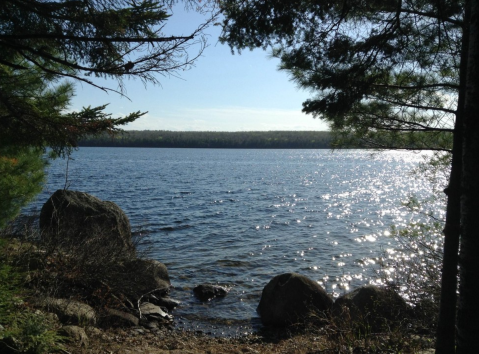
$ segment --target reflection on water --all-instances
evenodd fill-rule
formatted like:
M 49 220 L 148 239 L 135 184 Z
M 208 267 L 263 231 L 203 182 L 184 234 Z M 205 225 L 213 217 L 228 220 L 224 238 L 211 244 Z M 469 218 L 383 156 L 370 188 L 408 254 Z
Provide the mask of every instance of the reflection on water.
M 186 325 L 206 321 L 234 323 L 235 328 L 251 328 L 258 320 L 255 310 L 264 286 L 273 276 L 286 272 L 299 272 L 317 281 L 335 297 L 363 284 L 378 281 L 377 268 L 389 257 L 396 257 L 398 245 L 390 231 L 391 224 L 399 228 L 412 222 L 426 221 L 426 216 L 415 216 L 401 204 L 414 194 L 420 199 L 429 195 L 431 188 L 427 181 L 410 175 L 410 171 L 422 161 L 422 155 L 405 152 L 388 152 L 371 157 L 370 152 L 354 150 L 332 152 L 324 150 L 240 150 L 83 148 L 73 154 L 69 167 L 69 189 L 85 191 L 105 200 L 114 201 L 127 213 L 134 228 L 141 229 L 143 247 L 151 248 L 151 256 L 167 265 L 174 288 L 171 295 L 184 303 L 175 313 Z M 232 289 L 226 298 L 202 304 L 193 297 L 192 287 L 203 282 L 219 283 Z M 65 185 L 65 162 L 60 160 L 52 164 L 48 183 L 37 205 L 41 205 L 51 193 Z M 395 271 L 391 265 L 386 273 L 392 281 Z

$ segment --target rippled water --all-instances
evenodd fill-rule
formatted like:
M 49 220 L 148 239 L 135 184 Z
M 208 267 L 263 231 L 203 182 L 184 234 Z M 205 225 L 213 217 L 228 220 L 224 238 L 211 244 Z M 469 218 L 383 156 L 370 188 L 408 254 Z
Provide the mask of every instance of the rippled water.
M 255 310 L 264 286 L 275 275 L 287 272 L 298 272 L 316 280 L 334 296 L 374 280 L 374 259 L 381 251 L 394 248 L 396 243 L 388 234 L 391 225 L 405 225 L 412 216 L 401 204 L 412 194 L 422 197 L 428 195 L 431 189 L 427 182 L 411 175 L 410 171 L 422 161 L 422 155 L 405 152 L 386 152 L 372 157 L 370 151 L 354 150 L 332 152 L 328 150 L 228 150 L 103 148 L 82 148 L 75 152 L 69 164 L 67 184 L 71 190 L 81 190 L 118 204 L 130 218 L 133 227 L 147 234 L 144 245 L 152 248 L 151 256 L 167 264 L 173 287 L 171 296 L 184 302 L 175 314 L 185 326 L 208 323 L 215 327 L 239 326 L 247 330 L 259 323 Z M 232 288 L 226 298 L 203 304 L 194 299 L 191 289 L 196 285 L 205 282 L 218 283 Z M 52 164 L 47 185 L 36 206 L 41 206 L 51 193 L 65 185 L 66 160 L 58 160 Z

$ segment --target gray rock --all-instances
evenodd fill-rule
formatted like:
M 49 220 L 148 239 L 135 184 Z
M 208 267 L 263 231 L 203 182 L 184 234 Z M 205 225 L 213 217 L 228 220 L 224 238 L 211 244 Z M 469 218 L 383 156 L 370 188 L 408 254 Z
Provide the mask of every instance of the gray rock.
M 103 332 L 102 331 L 102 330 L 97 327 L 93 326 L 87 326 L 85 329 L 87 335 L 92 336 L 101 336 Z
M 132 333 L 133 334 L 140 334 L 142 335 L 146 333 L 146 331 L 144 329 L 140 328 L 135 328 Z
M 156 320 L 172 320 L 172 316 L 163 311 L 159 306 L 149 303 L 144 303 L 140 304 L 140 311 L 141 317 L 145 317 L 149 319 Z
M 360 325 L 367 325 L 374 330 L 381 330 L 385 326 L 389 326 L 394 323 L 398 324 L 408 316 L 408 306 L 403 298 L 393 291 L 388 289 L 376 287 L 372 285 L 368 285 L 359 288 L 338 298 L 335 302 L 334 307 L 334 312 L 336 316 L 343 316 Z
M 125 326 L 129 327 L 138 326 L 139 324 L 139 318 L 132 314 L 127 312 L 122 311 L 115 309 L 111 309 L 106 309 L 107 315 L 102 319 L 102 323 L 104 326 L 121 327 Z
M 68 326 L 63 326 L 61 329 L 61 334 L 62 334 L 68 337 L 71 341 L 76 342 L 78 343 L 80 347 L 88 348 L 89 344 L 89 339 L 83 328 L 76 326 L 70 325 L 66 325 Z
M 318 283 L 304 276 L 294 273 L 286 273 L 275 277 L 267 284 L 263 290 L 261 299 L 257 310 L 264 325 L 279 326 L 285 326 L 302 323 L 314 316 L 320 319 L 329 311 L 333 303 L 332 299 Z
M 203 284 L 196 286 L 193 290 L 193 291 L 195 295 L 199 300 L 204 302 L 212 300 L 213 298 L 220 297 L 224 297 L 228 294 L 228 289 L 224 287 L 216 285 L 208 284 Z
M 42 307 L 46 308 L 51 312 L 55 313 L 63 324 L 71 324 L 94 325 L 97 319 L 96 314 L 93 308 L 88 305 L 74 300 L 66 299 L 45 298 L 38 301 L 38 305 Z
M 159 327 L 159 323 L 156 321 L 144 321 L 146 322 L 142 323 L 143 327 L 144 327 L 150 330 L 157 330 Z
M 40 215 L 40 226 L 44 238 L 56 243 L 60 246 L 65 245 L 69 246 L 73 242 L 82 244 L 93 242 L 95 246 L 114 246 L 118 251 L 131 253 L 135 252 L 131 237 L 131 229 L 128 217 L 115 203 L 108 201 L 103 201 L 89 194 L 77 191 L 63 190 L 57 190 L 42 207 Z
M 171 285 L 167 269 L 165 265 L 159 261 L 153 260 L 138 259 L 125 262 L 117 267 L 115 274 L 111 276 L 110 284 L 113 288 L 127 296 L 131 301 L 135 302 L 144 297 L 151 295 L 159 297 L 166 295 L 169 291 Z
M 148 299 L 149 302 L 153 303 L 158 306 L 163 307 L 171 311 L 172 310 L 180 305 L 181 303 L 180 301 L 173 299 L 169 297 L 158 297 L 154 295 L 150 295 Z

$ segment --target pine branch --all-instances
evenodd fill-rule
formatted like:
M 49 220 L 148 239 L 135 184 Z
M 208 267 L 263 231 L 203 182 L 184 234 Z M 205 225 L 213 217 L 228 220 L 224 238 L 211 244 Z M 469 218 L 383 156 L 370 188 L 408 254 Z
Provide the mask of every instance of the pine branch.
M 194 39 L 194 35 L 186 36 L 177 36 L 153 38 L 151 37 L 98 37 L 78 36 L 59 34 L 37 34 L 31 33 L 29 34 L 0 34 L 0 40 L 16 40 L 39 39 L 62 40 L 69 40 L 81 42 L 103 42 L 110 43 L 114 42 L 133 43 L 155 43 L 177 41 L 182 41 Z
M 410 90 L 419 90 L 433 88 L 449 88 L 457 90 L 461 87 L 457 84 L 449 83 L 439 83 L 437 84 L 422 85 L 412 86 L 392 85 L 388 84 L 372 84 L 373 87 L 389 88 L 393 89 Z

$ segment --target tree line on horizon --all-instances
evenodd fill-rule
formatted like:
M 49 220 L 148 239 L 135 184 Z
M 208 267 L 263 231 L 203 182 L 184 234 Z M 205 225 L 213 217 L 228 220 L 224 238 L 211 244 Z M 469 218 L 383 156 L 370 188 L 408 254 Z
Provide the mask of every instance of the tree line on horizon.
M 327 131 L 250 131 L 228 132 L 202 131 L 168 131 L 160 130 L 158 131 L 148 130 L 142 131 L 125 131 L 120 134 L 114 135 L 105 134 L 93 136 L 88 136 L 80 140 L 78 146 L 99 147 L 145 147 L 168 148 L 237 148 L 276 149 L 280 148 L 289 149 L 328 149 L 333 147 L 331 134 Z

